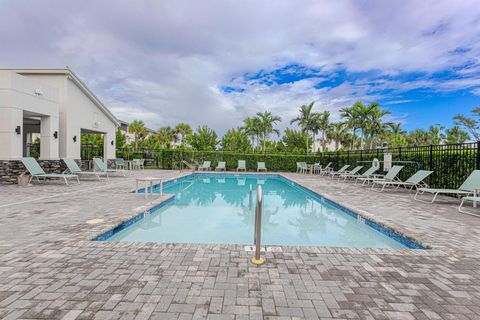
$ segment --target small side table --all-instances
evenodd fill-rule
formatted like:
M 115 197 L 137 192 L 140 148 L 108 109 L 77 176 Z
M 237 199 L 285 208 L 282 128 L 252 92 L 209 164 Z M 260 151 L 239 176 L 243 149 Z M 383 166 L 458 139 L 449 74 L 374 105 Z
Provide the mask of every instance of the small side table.
M 140 178 L 136 178 L 136 186 L 135 193 L 138 193 L 139 182 L 144 182 L 145 184 L 145 190 L 144 188 L 145 194 L 145 198 L 147 198 L 149 193 L 153 195 L 153 185 L 156 181 L 160 182 L 160 195 L 163 195 L 163 181 L 161 178 L 151 177 L 138 177 Z M 150 188 L 150 193 L 148 190 L 148 185 Z

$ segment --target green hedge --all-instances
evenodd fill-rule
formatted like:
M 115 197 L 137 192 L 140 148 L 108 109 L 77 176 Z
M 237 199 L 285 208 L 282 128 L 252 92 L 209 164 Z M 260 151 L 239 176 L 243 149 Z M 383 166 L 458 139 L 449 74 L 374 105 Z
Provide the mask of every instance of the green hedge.
M 138 158 L 146 158 L 148 166 L 166 169 L 178 169 L 182 167 L 182 160 L 195 164 L 200 164 L 204 161 L 210 161 L 213 168 L 221 161 L 225 161 L 228 170 L 236 170 L 238 160 L 245 160 L 249 171 L 256 171 L 257 162 L 264 161 L 269 171 L 280 172 L 296 172 L 296 162 L 307 162 L 308 164 L 319 163 L 323 166 L 332 161 L 335 170 L 346 164 L 353 166 L 362 164 L 366 169 L 371 166 L 371 161 L 376 158 L 382 161 L 384 152 L 392 153 L 394 164 L 405 165 L 400 174 L 400 179 L 406 179 L 418 170 L 422 169 L 435 171 L 427 181 L 431 187 L 452 188 L 458 188 L 470 173 L 478 167 L 477 151 L 478 147 L 476 143 L 459 145 L 445 146 L 408 147 L 402 148 L 352 151 L 326 152 L 306 155 L 298 154 L 261 154 L 212 151 L 199 152 L 195 151 L 184 151 L 176 149 L 170 150 L 144 150 L 140 151 L 122 150 L 117 150 L 117 158 L 131 159 Z M 409 163 L 397 163 L 404 160 Z

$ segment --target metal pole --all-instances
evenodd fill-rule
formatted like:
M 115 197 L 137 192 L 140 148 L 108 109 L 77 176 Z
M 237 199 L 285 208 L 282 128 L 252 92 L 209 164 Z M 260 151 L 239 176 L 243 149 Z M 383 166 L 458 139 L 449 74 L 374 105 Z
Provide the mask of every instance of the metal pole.
M 262 190 L 261 186 L 258 186 L 257 193 L 256 211 L 255 232 L 255 255 L 251 260 L 252 263 L 256 265 L 261 265 L 266 261 L 260 257 L 261 237 L 261 227 L 262 205 Z

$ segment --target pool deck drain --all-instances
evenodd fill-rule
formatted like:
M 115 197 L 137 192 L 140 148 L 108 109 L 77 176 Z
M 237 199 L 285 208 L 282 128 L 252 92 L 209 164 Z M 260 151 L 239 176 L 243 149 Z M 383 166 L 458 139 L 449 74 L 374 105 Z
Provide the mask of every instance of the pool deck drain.
M 87 181 L 67 188 L 59 184 L 37 185 L 30 187 L 0 186 L 1 205 L 9 205 L 0 208 L 0 319 L 11 319 L 272 319 L 480 319 L 480 303 L 480 219 L 460 214 L 456 211 L 458 203 L 454 201 L 432 204 L 415 203 L 406 191 L 378 193 L 350 184 L 310 175 L 284 174 L 289 178 L 343 205 L 363 210 L 369 217 L 395 227 L 432 246 L 431 250 L 379 249 L 304 247 L 282 247 L 282 252 L 261 252 L 267 263 L 257 268 L 249 262 L 253 252 L 247 252 L 243 245 L 210 245 L 96 242 L 88 240 L 138 213 L 133 209 L 148 208 L 168 197 L 146 199 L 129 194 L 137 176 L 177 177 L 189 172 L 155 171 L 144 170 L 126 178 L 112 178 L 110 184 Z M 93 219 L 104 219 L 103 223 L 91 225 L 84 222 Z

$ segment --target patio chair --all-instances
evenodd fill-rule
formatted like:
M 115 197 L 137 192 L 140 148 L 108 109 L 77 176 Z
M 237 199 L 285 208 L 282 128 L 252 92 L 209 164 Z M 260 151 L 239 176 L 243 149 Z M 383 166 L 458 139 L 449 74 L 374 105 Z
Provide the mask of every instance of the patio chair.
M 306 162 L 296 162 L 297 168 L 296 172 L 299 173 L 304 173 L 308 172 L 308 167 Z
M 378 169 L 378 167 L 372 166 L 371 167 L 361 174 L 355 173 L 354 174 L 350 173 L 346 173 L 339 176 L 339 177 L 344 179 L 345 182 L 348 179 L 353 179 L 357 181 L 357 178 L 367 178 L 372 176 Z
M 116 168 L 119 169 L 126 169 L 126 164 L 124 159 L 122 158 L 119 158 L 115 159 Z
M 390 170 L 382 177 L 376 176 L 376 175 L 371 177 L 365 178 L 358 178 L 358 180 L 363 182 L 362 185 L 363 186 L 368 183 L 372 182 L 372 189 L 373 187 L 375 182 L 390 181 L 400 181 L 398 177 L 397 177 L 399 173 L 403 168 L 403 166 L 402 166 L 394 165 L 396 166 L 392 166 Z
M 133 159 L 131 165 L 131 169 L 134 170 L 140 170 L 142 166 L 141 161 L 141 159 Z
M 116 169 L 109 169 L 102 159 L 98 158 L 93 158 L 94 166 L 94 171 L 98 171 L 103 173 L 114 174 L 121 174 L 122 176 L 126 176 L 126 170 Z
M 29 184 L 33 178 L 36 178 L 38 182 L 41 182 L 40 178 L 43 178 L 44 182 L 48 178 L 60 179 L 64 179 L 66 185 L 68 185 L 68 179 L 76 179 L 79 184 L 80 182 L 78 175 L 74 174 L 68 174 L 46 173 L 38 163 L 33 157 L 22 157 L 21 161 L 31 176 L 28 182 Z
M 460 196 L 469 196 L 475 193 L 475 189 L 480 189 L 480 170 L 474 170 L 470 175 L 458 189 L 448 189 L 426 188 L 418 188 L 416 193 L 414 197 L 415 200 L 423 202 L 428 202 L 423 200 L 417 199 L 419 194 L 430 193 L 434 195 L 430 203 L 434 202 L 439 194 L 450 194 Z
M 319 171 L 320 175 L 324 175 L 329 173 L 333 171 L 333 170 L 332 166 L 331 168 L 332 162 L 329 162 L 326 166 L 322 168 L 322 166 Z
M 100 182 L 100 175 L 102 175 L 106 176 L 107 180 L 109 179 L 108 174 L 108 172 L 82 171 L 80 167 L 78 165 L 73 159 L 69 158 L 62 158 L 63 162 L 67 165 L 67 171 L 66 169 L 64 173 L 69 172 L 70 174 L 74 174 L 80 176 L 78 177 L 85 176 L 93 176 L 97 178 Z
M 217 171 L 226 171 L 226 162 L 224 161 L 219 161 L 217 167 L 214 169 Z
M 347 172 L 346 169 L 347 169 L 351 166 L 349 165 L 345 165 L 342 167 L 337 171 L 331 171 L 327 172 L 332 178 L 336 176 L 337 175 L 339 175 Z
M 397 189 L 402 186 L 409 189 L 410 191 L 414 189 L 412 188 L 429 187 L 424 181 L 429 175 L 433 173 L 433 171 L 419 170 L 413 175 L 405 181 L 374 181 L 372 188 L 376 185 L 383 185 L 380 191 L 384 191 L 385 187 L 390 186 L 394 187 Z
M 257 162 L 257 172 L 262 171 L 266 172 L 268 171 L 265 165 L 265 162 Z
M 360 174 L 358 174 L 363 167 L 364 166 L 356 166 L 355 168 L 351 170 L 341 174 L 337 175 L 339 180 L 343 177 L 347 175 L 354 176 Z
M 477 217 L 480 217 L 480 214 L 471 212 L 469 212 L 463 209 L 464 202 L 467 201 L 472 201 L 473 203 L 473 207 L 476 208 L 477 206 L 477 202 L 480 202 L 480 196 L 476 195 L 478 196 L 469 196 L 463 197 L 459 206 L 458 209 L 459 212 L 462 213 Z
M 145 168 L 145 159 L 141 158 L 143 159 L 139 159 L 139 166 L 141 170 L 144 170 Z
M 241 170 L 246 171 L 246 161 L 244 160 L 238 160 L 237 172 Z
M 198 170 L 201 171 L 210 171 L 211 169 L 211 161 L 204 161 L 203 164 L 198 167 Z

